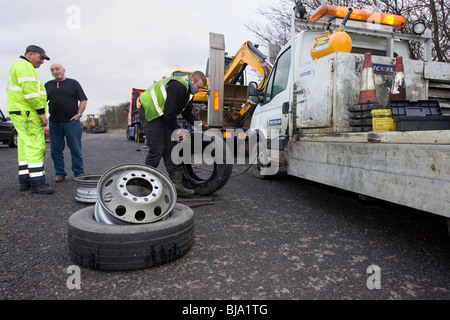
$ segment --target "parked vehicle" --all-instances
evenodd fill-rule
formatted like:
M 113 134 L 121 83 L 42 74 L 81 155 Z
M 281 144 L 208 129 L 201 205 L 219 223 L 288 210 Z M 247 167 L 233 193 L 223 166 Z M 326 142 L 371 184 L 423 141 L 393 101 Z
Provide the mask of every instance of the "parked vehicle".
M 1 110 L 0 111 L 0 140 L 3 144 L 7 144 L 10 146 L 9 147 L 13 148 L 17 147 L 17 132 L 14 127 L 13 123 L 10 121 L 9 117 L 5 117 L 5 116 Z
M 125 111 L 127 114 L 128 121 L 128 125 L 126 131 L 126 137 L 128 140 L 132 140 L 143 143 L 145 142 L 145 134 L 142 126 L 140 120 L 139 114 L 139 110 L 140 104 L 138 104 L 138 99 L 143 92 L 145 92 L 145 89 L 140 89 L 132 88 L 132 91 L 130 105 L 125 107 Z
M 14 127 L 14 124 L 10 121 L 9 117 L 5 117 L 1 110 L 0 111 L 0 142 L 3 142 L 3 144 L 7 144 L 11 147 L 17 147 L 17 132 Z M 49 131 L 49 127 L 47 125 L 45 128 L 44 126 L 45 141 L 48 142 L 50 141 Z
M 102 117 L 98 118 L 95 117 L 95 114 L 87 114 L 86 120 L 82 122 L 82 124 L 83 130 L 89 133 L 105 133 L 108 131 L 108 127 L 106 118 Z

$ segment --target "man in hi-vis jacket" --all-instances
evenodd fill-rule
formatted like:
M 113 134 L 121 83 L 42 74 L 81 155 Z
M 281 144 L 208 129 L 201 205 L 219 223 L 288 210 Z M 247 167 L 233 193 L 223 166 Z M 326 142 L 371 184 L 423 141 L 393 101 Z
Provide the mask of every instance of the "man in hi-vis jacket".
M 18 154 L 18 165 L 20 190 L 25 191 L 31 189 L 32 192 L 39 194 L 48 194 L 53 193 L 53 189 L 46 184 L 44 165 L 46 141 L 43 128 L 48 124 L 47 113 L 46 109 L 47 97 L 45 87 L 38 78 L 36 70 L 46 60 L 50 60 L 43 49 L 35 45 L 31 45 L 26 48 L 25 54 L 12 63 L 9 69 L 7 77 L 7 110 L 18 134 L 17 138 Z
M 181 197 L 192 195 L 194 191 L 183 186 L 181 169 L 179 165 L 174 164 L 171 158 L 171 152 L 176 143 L 172 140 L 172 132 L 175 132 L 179 138 L 184 138 L 185 134 L 180 128 L 177 121 L 177 117 L 180 113 L 186 121 L 192 124 L 197 120 L 192 111 L 192 97 L 197 93 L 206 85 L 207 81 L 206 76 L 200 71 L 194 71 L 190 76 L 165 78 L 155 83 L 139 97 L 141 105 L 140 111 L 141 121 L 143 124 L 145 134 L 148 141 L 149 150 L 144 164 L 157 168 L 162 157 L 169 176 L 169 177 L 176 187 L 177 195 Z

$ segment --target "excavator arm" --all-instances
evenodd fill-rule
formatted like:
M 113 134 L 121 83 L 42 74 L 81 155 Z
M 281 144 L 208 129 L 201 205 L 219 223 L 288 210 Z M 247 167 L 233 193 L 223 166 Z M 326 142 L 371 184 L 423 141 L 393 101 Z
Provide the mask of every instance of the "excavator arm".
M 239 50 L 234 57 L 226 71 L 224 77 L 224 83 L 236 84 L 238 80 L 244 72 L 245 68 L 249 65 L 260 74 L 263 78 L 258 87 L 259 91 L 264 90 L 268 77 L 271 71 L 272 67 L 268 61 L 266 56 L 257 49 L 257 46 L 253 45 L 250 41 L 246 41 Z
M 257 49 L 257 45 L 255 45 L 249 41 L 246 41 L 231 60 L 229 65 L 226 56 L 226 66 L 228 63 L 224 76 L 224 84 L 238 85 L 247 66 L 250 66 L 263 77 L 258 86 L 258 91 L 262 94 L 265 88 L 270 73 L 272 69 L 272 65 L 268 62 L 266 57 L 262 52 Z M 247 99 L 239 110 L 235 110 L 229 107 L 228 114 L 233 123 L 233 127 L 242 127 L 245 121 L 253 112 L 254 108 Z M 199 104 L 203 104 L 207 103 L 209 94 L 209 79 L 207 78 L 208 81 L 202 91 L 194 95 L 193 102 Z M 190 74 L 192 73 L 190 71 L 180 70 L 174 70 L 171 76 L 180 76 Z
M 263 77 L 258 86 L 258 91 L 262 93 L 264 90 L 270 73 L 272 69 L 272 65 L 267 60 L 266 56 L 257 49 L 257 46 L 253 45 L 250 41 L 246 41 L 241 47 L 234 57 L 226 71 L 224 77 L 224 83 L 229 84 L 236 84 L 247 66 L 250 66 Z M 248 100 L 247 100 L 238 112 L 233 112 L 230 114 L 233 120 L 233 125 L 241 128 L 245 120 L 252 112 L 254 108 Z

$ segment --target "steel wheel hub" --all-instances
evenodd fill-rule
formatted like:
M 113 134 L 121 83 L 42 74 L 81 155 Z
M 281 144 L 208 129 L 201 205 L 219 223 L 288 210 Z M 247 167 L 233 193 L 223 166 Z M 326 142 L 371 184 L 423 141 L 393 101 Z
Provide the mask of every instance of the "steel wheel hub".
M 169 178 L 156 169 L 145 165 L 133 164 L 115 167 L 106 172 L 100 179 L 97 186 L 98 203 L 95 215 L 96 219 L 109 224 L 136 223 L 140 224 L 154 222 L 164 219 L 172 210 L 176 204 L 177 196 L 175 187 Z

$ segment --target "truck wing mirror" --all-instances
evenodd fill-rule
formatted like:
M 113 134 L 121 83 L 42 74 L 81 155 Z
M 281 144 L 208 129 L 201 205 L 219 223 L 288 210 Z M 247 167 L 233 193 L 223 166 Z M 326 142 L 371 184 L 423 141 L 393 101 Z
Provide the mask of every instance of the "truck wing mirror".
M 247 92 L 247 96 L 249 101 L 251 105 L 257 105 L 259 102 L 259 93 L 257 83 L 253 81 L 251 81 L 248 85 Z

